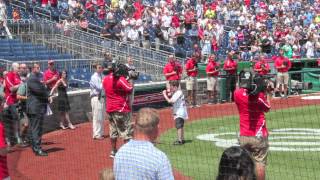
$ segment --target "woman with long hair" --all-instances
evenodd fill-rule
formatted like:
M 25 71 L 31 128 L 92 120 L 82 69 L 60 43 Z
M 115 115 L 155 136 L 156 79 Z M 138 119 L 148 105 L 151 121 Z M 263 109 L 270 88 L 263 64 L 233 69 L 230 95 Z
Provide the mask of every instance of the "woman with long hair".
M 73 129 L 77 128 L 71 123 L 69 115 L 70 107 L 70 106 L 67 93 L 68 83 L 67 76 L 67 72 L 68 71 L 64 70 L 60 73 L 60 78 L 52 89 L 50 93 L 51 96 L 56 89 L 58 90 L 58 109 L 60 113 L 61 117 L 60 122 L 60 128 L 64 130 L 68 128 Z M 68 124 L 67 125 L 67 126 L 64 125 Z

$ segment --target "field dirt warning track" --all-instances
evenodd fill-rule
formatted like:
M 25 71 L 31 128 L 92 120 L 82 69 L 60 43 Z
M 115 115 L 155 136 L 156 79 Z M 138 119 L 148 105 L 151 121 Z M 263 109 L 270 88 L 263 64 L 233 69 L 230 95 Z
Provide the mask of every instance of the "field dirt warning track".
M 112 168 L 112 160 L 109 156 L 110 149 L 108 137 L 102 141 L 95 141 L 91 139 L 92 127 L 91 123 L 78 124 L 76 130 L 60 130 L 49 133 L 43 136 L 43 149 L 47 150 L 50 156 L 46 157 L 35 157 L 30 148 L 15 148 L 14 152 L 8 154 L 9 171 L 12 180 L 97 180 L 99 171 L 107 167 Z M 224 103 L 226 104 L 208 105 L 203 105 L 198 108 L 189 108 L 189 118 L 188 122 L 196 120 L 200 120 L 206 118 L 210 118 L 221 117 L 229 115 L 234 115 L 238 113 L 234 103 Z M 320 98 L 303 100 L 300 96 L 296 96 L 285 99 L 274 99 L 271 104 L 273 110 L 303 106 L 320 104 Z M 161 122 L 160 120 L 160 132 L 162 133 L 167 130 L 175 127 L 172 118 L 171 108 L 160 109 Z M 179 171 L 174 171 L 175 179 L 192 179 L 182 175 Z M 105 130 L 105 134 L 108 134 L 108 125 L 106 122 Z

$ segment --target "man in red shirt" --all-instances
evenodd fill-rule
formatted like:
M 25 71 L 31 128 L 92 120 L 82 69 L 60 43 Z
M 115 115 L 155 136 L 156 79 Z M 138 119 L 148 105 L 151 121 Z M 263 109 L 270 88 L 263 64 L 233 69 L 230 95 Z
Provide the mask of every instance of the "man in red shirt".
M 173 80 L 177 80 L 180 81 L 182 72 L 182 69 L 181 65 L 177 62 L 173 55 L 170 55 L 168 58 L 168 62 L 165 66 L 163 70 L 163 73 L 166 78 L 166 87 L 168 91 L 170 88 L 170 86 L 169 81 Z
M 266 62 L 265 57 L 264 55 L 261 55 L 259 61 L 255 63 L 254 67 L 254 71 L 258 74 L 262 76 L 265 75 L 267 75 L 270 71 L 270 67 L 268 63 Z M 268 80 L 268 85 L 267 87 L 269 90 L 267 94 L 268 95 L 267 97 L 270 102 L 271 99 L 273 94 L 274 84 L 271 80 Z
M 235 91 L 234 94 L 235 102 L 237 106 L 240 118 L 239 124 L 240 126 L 240 135 L 239 140 L 240 146 L 248 150 L 255 162 L 256 166 L 256 174 L 258 180 L 265 180 L 265 169 L 269 145 L 268 140 L 268 130 L 266 125 L 265 112 L 268 112 L 270 110 L 270 106 L 269 101 L 267 101 L 265 92 L 261 92 L 253 93 L 248 89 L 246 83 L 241 84 L 240 80 L 240 88 Z
M 291 61 L 286 57 L 284 56 L 284 52 L 281 48 L 279 51 L 279 55 L 275 60 L 275 67 L 277 70 L 277 88 L 280 93 L 281 97 L 286 98 L 287 98 L 288 88 L 289 76 L 288 72 L 292 65 Z
M 50 91 L 59 79 L 59 72 L 55 69 L 54 62 L 53 60 L 49 60 L 48 63 L 48 69 L 44 72 L 44 76 L 43 79 L 44 83 L 47 87 L 49 91 Z
M 3 115 L 6 127 L 5 129 L 6 131 L 6 135 L 9 147 L 10 146 L 22 142 L 20 137 L 19 134 L 19 119 L 17 109 L 17 105 L 18 101 L 17 98 L 17 94 L 16 94 L 21 82 L 19 74 L 19 64 L 17 63 L 13 63 L 12 66 L 12 71 L 8 72 L 5 79 L 5 86 L 4 90 L 5 94 L 4 111 Z
M 215 62 L 215 55 L 210 55 L 208 59 L 208 63 L 206 67 L 207 79 L 208 100 L 209 105 L 215 101 L 217 101 L 218 103 L 219 96 L 217 96 L 218 91 L 219 93 L 218 86 L 218 82 L 219 68 L 219 64 Z
M 130 106 L 129 97 L 133 89 L 132 84 L 125 78 L 129 76 L 128 75 L 127 65 L 121 64 L 115 67 L 112 73 L 106 76 L 103 80 L 103 87 L 105 92 L 106 98 L 106 111 L 109 115 L 110 137 L 110 141 L 112 150 L 109 156 L 113 158 L 115 155 L 117 150 L 116 148 L 117 138 L 122 137 L 125 143 L 132 138 L 133 132 L 133 128 L 131 124 L 130 114 L 131 110 Z
M 199 107 L 196 102 L 196 93 L 198 86 L 197 80 L 198 70 L 198 65 L 196 59 L 196 55 L 194 54 L 193 53 L 192 57 L 187 60 L 185 67 L 187 74 L 186 87 L 188 94 L 188 102 L 191 103 L 191 107 Z
M 227 58 L 225 62 L 223 68 L 225 72 L 226 70 L 226 100 L 230 102 L 230 101 L 233 102 L 234 100 L 234 93 L 236 86 L 237 67 L 237 63 L 233 58 L 233 56 L 236 54 L 234 53 L 236 52 L 232 51 L 227 55 Z M 230 93 L 231 95 L 231 101 L 230 98 Z

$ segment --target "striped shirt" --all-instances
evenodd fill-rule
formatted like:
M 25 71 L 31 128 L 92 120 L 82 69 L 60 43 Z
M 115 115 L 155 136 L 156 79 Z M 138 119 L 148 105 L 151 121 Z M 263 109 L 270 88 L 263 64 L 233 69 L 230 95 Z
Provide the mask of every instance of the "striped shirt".
M 114 161 L 114 171 L 116 180 L 172 180 L 174 179 L 170 162 L 165 154 L 154 146 L 151 142 L 147 141 L 130 140 L 129 142 L 122 146 L 116 154 Z

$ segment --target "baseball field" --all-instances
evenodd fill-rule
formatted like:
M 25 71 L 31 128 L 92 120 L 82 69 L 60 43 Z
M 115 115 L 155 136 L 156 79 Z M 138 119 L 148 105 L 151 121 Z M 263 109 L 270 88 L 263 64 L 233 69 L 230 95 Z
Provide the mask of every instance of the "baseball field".
M 270 134 L 269 138 L 270 146 L 267 169 L 267 179 L 283 180 L 304 179 L 308 180 L 312 179 L 316 179 L 320 177 L 320 120 L 320 105 L 309 105 L 292 108 L 293 104 L 288 104 L 288 108 L 275 109 L 269 112 L 266 116 L 268 129 Z M 201 180 L 212 179 L 216 178 L 220 158 L 224 148 L 237 144 L 237 139 L 239 130 L 238 125 L 239 120 L 236 112 L 231 112 L 232 115 L 200 119 L 185 124 L 185 134 L 186 144 L 179 146 L 173 146 L 172 143 L 176 137 L 176 129 L 172 128 L 162 134 L 160 140 L 158 147 L 164 151 L 169 157 L 173 167 L 185 176 L 195 179 Z

